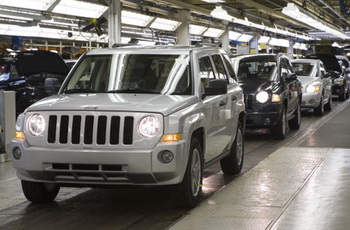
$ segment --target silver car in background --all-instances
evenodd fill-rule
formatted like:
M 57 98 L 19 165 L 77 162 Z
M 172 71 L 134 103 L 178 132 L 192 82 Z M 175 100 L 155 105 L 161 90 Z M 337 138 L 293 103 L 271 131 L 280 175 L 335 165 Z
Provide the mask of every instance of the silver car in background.
M 302 98 L 302 108 L 312 108 L 315 115 L 319 116 L 323 115 L 324 111 L 330 111 L 332 106 L 332 81 L 325 69 L 324 65 L 322 61 L 317 59 L 296 59 L 292 61 L 293 68 L 298 77 L 302 84 L 303 97 Z

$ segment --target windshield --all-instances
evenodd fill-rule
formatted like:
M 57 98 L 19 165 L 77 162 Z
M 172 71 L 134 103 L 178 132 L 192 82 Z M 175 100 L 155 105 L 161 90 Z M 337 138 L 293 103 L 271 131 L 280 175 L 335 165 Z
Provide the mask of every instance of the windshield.
M 238 72 L 238 76 L 239 80 L 244 81 L 256 80 L 261 81 L 271 81 L 276 71 L 276 62 L 274 61 L 262 60 L 253 60 L 249 61 L 241 61 L 239 65 Z
M 313 63 L 292 63 L 293 69 L 296 74 L 300 76 L 311 76 L 312 74 L 312 73 L 316 67 L 317 66 Z
M 189 59 L 188 55 L 163 55 L 141 54 L 120 54 L 113 57 L 112 55 L 86 56 L 84 58 L 75 69 L 75 71 L 64 88 L 63 93 L 148 93 L 157 94 L 180 95 L 192 95 L 192 81 L 188 65 Z M 111 69 L 113 61 L 117 63 L 115 70 Z

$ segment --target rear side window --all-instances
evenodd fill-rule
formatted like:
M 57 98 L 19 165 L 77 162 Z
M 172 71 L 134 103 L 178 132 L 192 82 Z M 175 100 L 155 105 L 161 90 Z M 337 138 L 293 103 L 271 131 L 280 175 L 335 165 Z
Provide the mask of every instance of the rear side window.
M 221 55 L 215 54 L 217 55 L 212 55 L 212 58 L 216 69 L 218 74 L 218 78 L 220 79 L 224 79 L 226 80 L 228 79 L 225 69 L 223 62 L 220 56 Z
M 212 80 L 216 78 L 215 75 L 213 67 L 210 60 L 209 56 L 206 56 L 199 59 L 200 77 L 202 83 L 204 87 L 208 87 L 209 85 L 209 81 Z

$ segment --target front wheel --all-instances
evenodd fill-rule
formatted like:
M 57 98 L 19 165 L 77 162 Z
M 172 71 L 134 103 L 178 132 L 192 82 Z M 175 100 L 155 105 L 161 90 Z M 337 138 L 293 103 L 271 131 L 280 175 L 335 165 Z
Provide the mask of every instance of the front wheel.
M 49 203 L 53 201 L 56 197 L 61 187 L 57 185 L 52 183 L 50 183 L 34 182 L 21 180 L 22 189 L 24 194 L 27 199 L 28 200 L 34 203 Z
M 288 122 L 289 126 L 290 129 L 294 130 L 298 130 L 300 128 L 301 120 L 301 106 L 299 102 L 296 109 L 294 112 L 294 117 Z
M 283 105 L 282 109 L 282 113 L 280 117 L 280 119 L 275 126 L 271 128 L 271 134 L 273 138 L 277 140 L 281 140 L 285 138 L 286 134 L 287 124 L 286 113 L 286 109 L 284 105 Z
M 317 116 L 322 116 L 324 112 L 324 98 L 322 94 L 321 97 L 319 105 L 315 108 L 314 109 L 314 114 Z
M 346 91 L 344 86 L 343 91 L 344 92 L 340 95 L 339 96 L 339 100 L 341 101 L 345 101 L 346 99 Z
M 332 96 L 331 94 L 328 101 L 329 102 L 324 105 L 324 110 L 327 111 L 331 111 L 332 109 Z
M 233 144 L 230 150 L 230 154 L 224 158 L 220 160 L 220 162 L 221 168 L 224 174 L 231 175 L 236 175 L 240 173 L 243 165 L 244 153 L 244 146 L 243 129 L 241 124 L 239 122 L 238 126 L 235 139 Z
M 192 136 L 188 162 L 186 169 L 185 175 L 181 183 L 176 185 L 173 190 L 175 200 L 177 207 L 182 208 L 191 208 L 196 206 L 199 202 L 200 194 L 202 190 L 203 170 L 203 154 L 202 149 L 200 143 L 196 137 L 193 137 Z

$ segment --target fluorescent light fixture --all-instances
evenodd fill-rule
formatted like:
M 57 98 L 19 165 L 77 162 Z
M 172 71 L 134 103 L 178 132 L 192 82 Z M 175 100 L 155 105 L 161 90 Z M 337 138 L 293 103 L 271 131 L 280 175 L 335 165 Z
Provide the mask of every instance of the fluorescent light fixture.
M 288 3 L 287 6 L 282 9 L 282 13 L 290 17 L 302 22 L 315 28 L 316 29 L 321 30 L 333 35 L 342 39 L 350 39 L 350 37 L 341 31 L 337 28 L 325 22 L 313 15 L 309 13 L 305 10 L 300 8 L 296 5 L 293 3 Z
M 293 49 L 299 49 L 301 44 L 302 43 L 295 42 L 294 46 L 293 44 Z
M 150 28 L 162 30 L 170 31 L 174 31 L 178 28 L 177 27 L 182 23 L 177 21 L 166 19 L 160 18 L 156 18 L 156 20 L 151 24 Z
M 194 25 L 190 24 L 189 27 L 190 34 L 195 35 L 202 35 L 207 28 L 207 27 L 196 25 Z
M 283 39 L 271 38 L 268 43 L 269 45 L 276 46 L 285 47 L 289 47 L 289 40 Z
M 308 48 L 306 44 L 305 43 L 301 43 L 299 49 L 303 50 L 307 50 Z
M 215 18 L 223 20 L 230 21 L 232 22 L 234 18 L 234 17 L 229 15 L 226 10 L 223 9 L 222 6 L 216 6 L 211 12 L 211 16 Z
M 64 40 L 83 41 L 91 41 L 96 42 L 107 43 L 109 37 L 98 37 L 98 35 L 93 33 L 75 31 L 67 30 L 61 30 L 46 28 L 42 28 L 38 26 L 32 26 L 26 27 L 14 25 L 4 24 L 0 24 L 0 34 L 5 34 L 10 36 L 33 37 L 47 38 Z M 68 36 L 68 33 L 72 33 L 71 37 Z
M 237 41 L 244 42 L 248 42 L 254 37 L 252 35 L 246 34 L 242 34 L 238 39 Z
M 76 23 L 69 23 L 57 21 L 53 19 L 49 20 L 41 20 L 42 23 L 50 24 L 59 25 L 74 27 L 78 27 L 78 24 Z
M 132 25 L 137 26 L 146 27 L 151 21 L 154 17 L 137 13 L 132 12 L 123 10 L 121 13 L 121 20 L 122 24 Z
M 261 36 L 259 40 L 258 39 L 258 43 L 263 43 L 267 44 L 268 42 L 271 38 L 272 37 L 265 36 Z
M 56 0 L 1 0 L 0 2 L 0 6 L 14 7 L 21 8 L 36 10 L 42 11 L 46 11 Z
M 71 15 L 80 17 L 91 18 L 98 18 L 109 8 L 106 6 L 104 6 L 96 4 L 89 3 L 81 1 L 71 0 L 61 0 L 53 10 L 53 13 L 57 13 L 67 15 Z
M 210 3 L 223 3 L 226 1 L 222 0 L 202 0 L 202 1 Z
M 230 40 L 234 40 L 237 41 L 237 40 L 241 35 L 242 34 L 234 31 L 229 31 L 229 38 Z
M 221 36 L 224 32 L 224 30 L 213 28 L 208 28 L 203 35 L 203 36 L 208 37 L 212 37 L 217 38 Z

